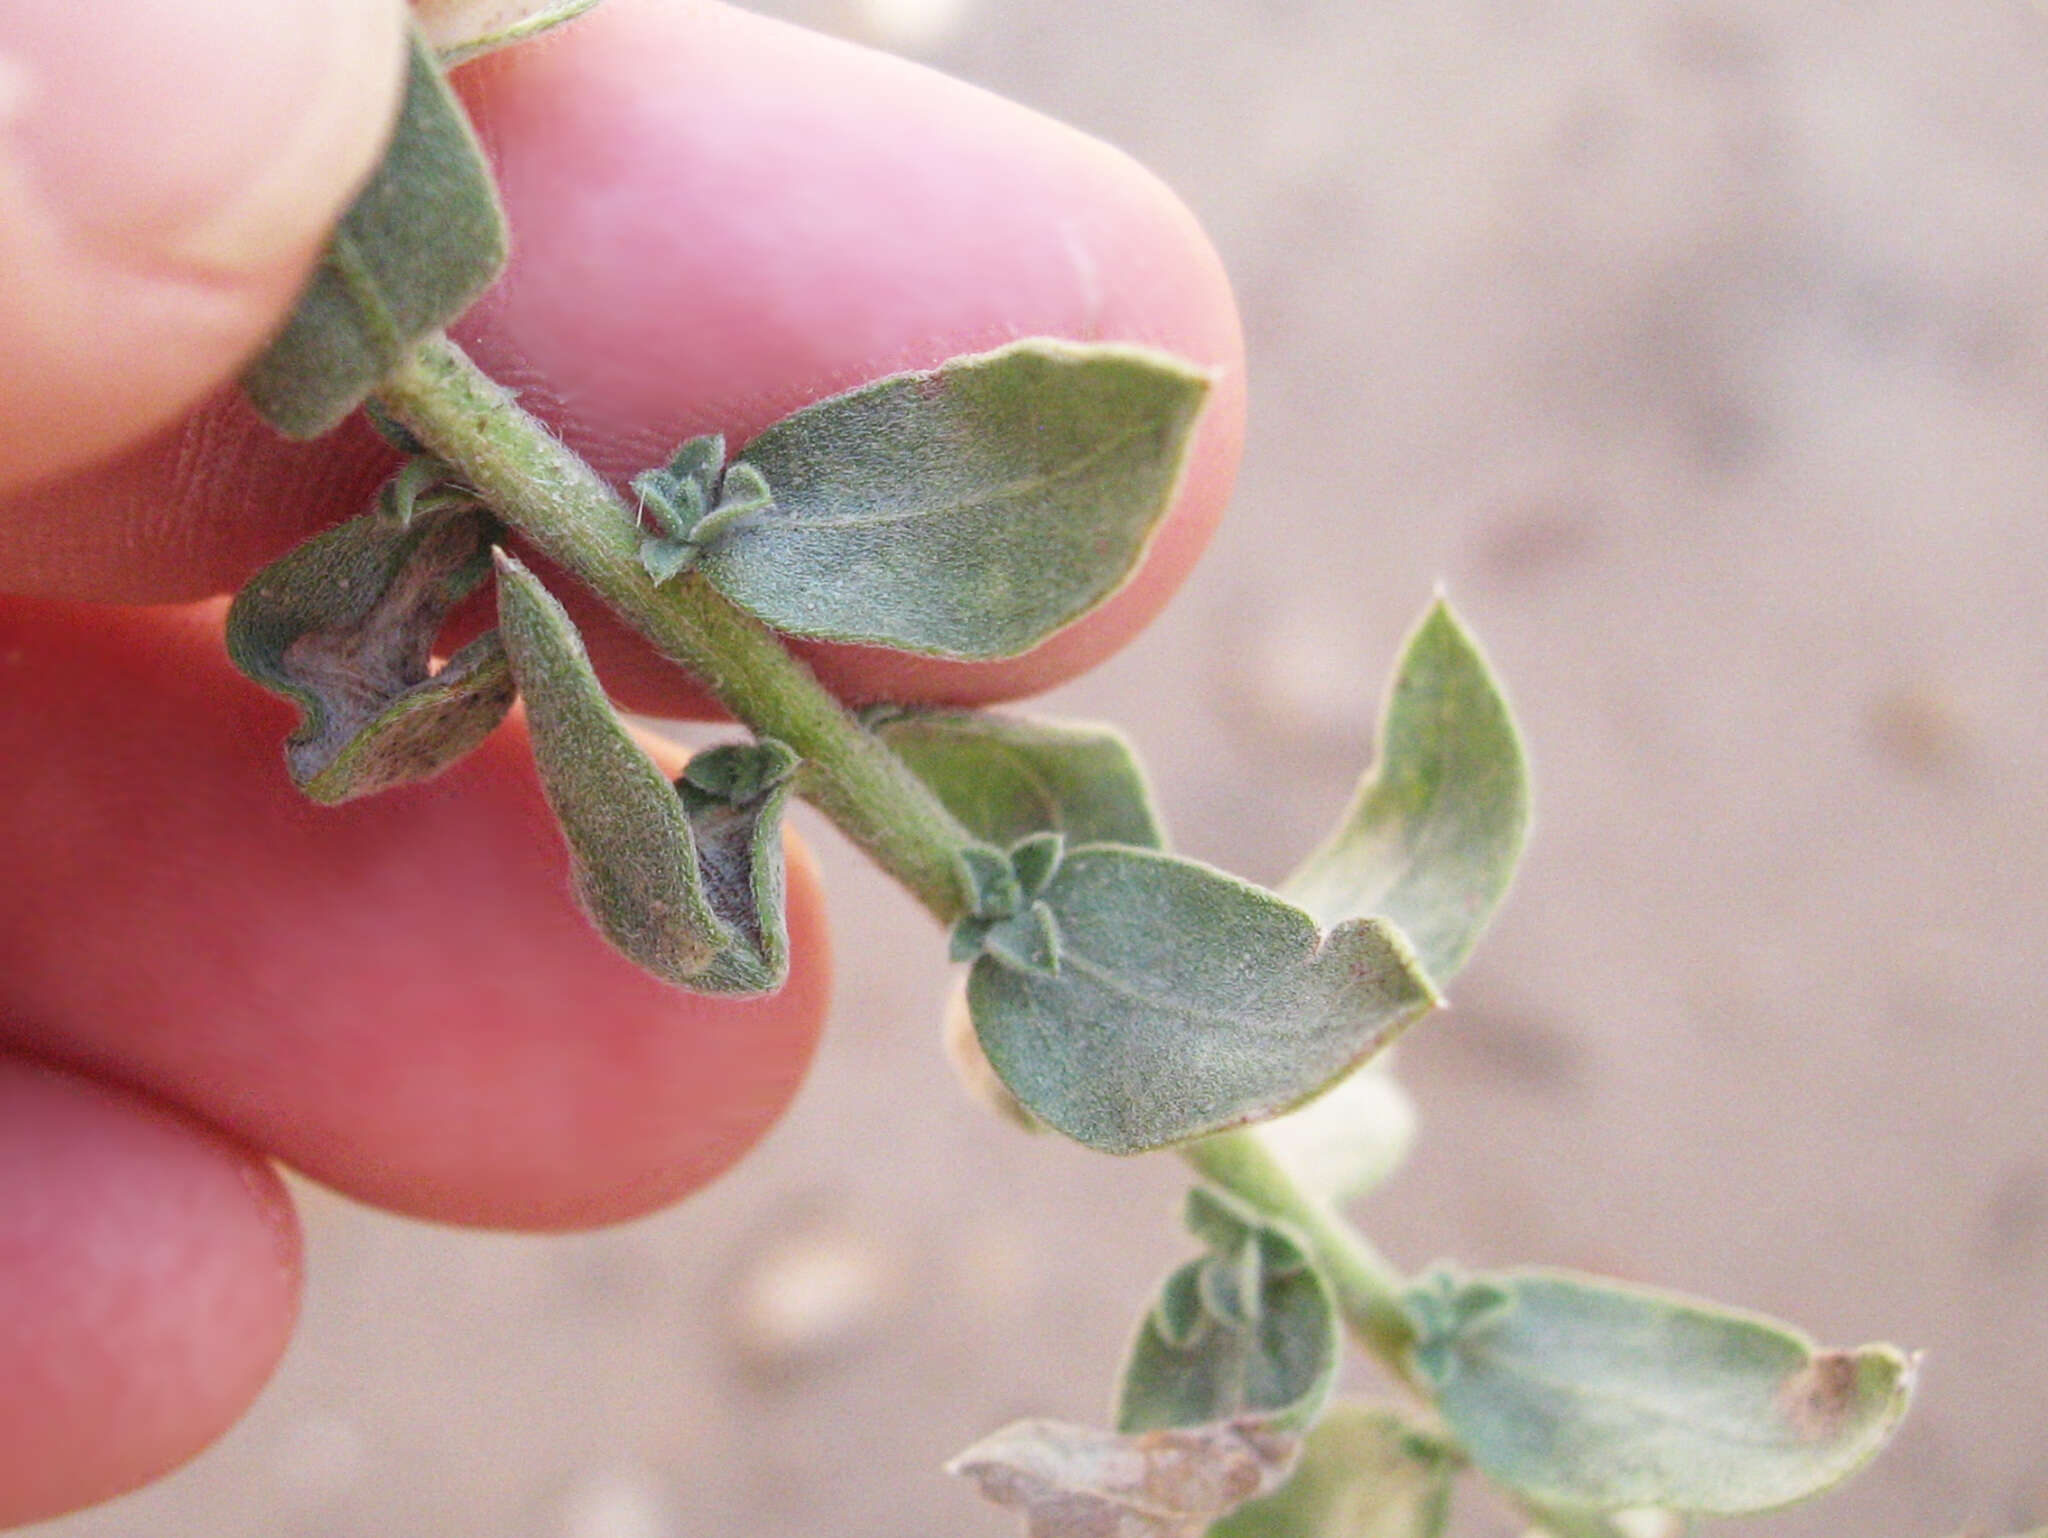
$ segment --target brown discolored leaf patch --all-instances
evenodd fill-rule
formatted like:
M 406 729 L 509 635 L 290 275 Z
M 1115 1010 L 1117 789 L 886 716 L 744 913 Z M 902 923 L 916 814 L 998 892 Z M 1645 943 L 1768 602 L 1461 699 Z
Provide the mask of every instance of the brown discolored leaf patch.
M 1805 1367 L 1788 1378 L 1780 1392 L 1780 1404 L 1786 1418 L 1803 1441 L 1820 1441 L 1836 1434 L 1844 1421 L 1858 1405 L 1859 1364 L 1854 1353 L 1840 1350 L 1817 1353 Z
M 992 1501 L 1024 1511 L 1028 1538 L 1200 1538 L 1210 1523 L 1248 1501 L 1277 1488 L 1291 1470 L 1302 1447 L 1300 1436 L 1275 1430 L 1262 1418 L 1243 1418 L 1200 1426 L 1159 1430 L 1124 1436 L 1088 1427 L 1043 1420 L 1020 1421 L 968 1449 L 949 1465 L 949 1471 L 973 1479 Z

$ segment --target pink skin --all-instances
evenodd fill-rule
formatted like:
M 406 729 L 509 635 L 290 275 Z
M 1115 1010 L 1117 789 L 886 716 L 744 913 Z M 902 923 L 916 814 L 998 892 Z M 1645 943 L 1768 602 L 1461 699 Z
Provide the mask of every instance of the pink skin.
M 661 989 L 610 956 L 575 914 L 516 723 L 439 782 L 334 811 L 304 805 L 283 781 L 277 747 L 291 712 L 233 675 L 218 647 L 218 604 L 112 610 L 223 593 L 310 530 L 360 509 L 391 458 L 359 425 L 315 446 L 278 443 L 226 392 L 184 424 L 94 468 L 1 502 L 0 620 L 0 1042 L 0 1175 L 0 1317 L 41 1321 L 0 1338 L 0 1524 L 51 1513 L 143 1482 L 204 1445 L 258 1388 L 290 1325 L 297 1264 L 289 1214 L 260 1160 L 275 1155 L 360 1199 L 446 1221 L 557 1229 L 614 1220 L 669 1202 L 722 1172 L 760 1136 L 796 1090 L 826 1009 L 822 897 L 800 850 L 791 876 L 795 977 L 773 1001 L 722 1004 Z M 1232 303 L 1212 252 L 1172 196 L 1117 154 L 1010 105 L 911 67 L 714 5 L 615 1 L 543 44 L 475 66 L 464 81 L 501 168 L 518 250 L 514 270 L 460 330 L 465 343 L 607 473 L 623 475 L 706 429 L 743 438 L 796 405 L 879 374 L 1036 333 L 1150 342 L 1216 368 L 1219 379 L 1178 508 L 1133 582 L 1099 613 L 1016 662 L 968 666 L 816 647 L 817 667 L 847 697 L 994 699 L 1032 692 L 1093 664 L 1138 631 L 1183 579 L 1220 511 L 1240 447 L 1242 363 Z M 681 713 L 705 707 L 682 676 L 604 621 L 590 631 L 607 678 L 634 704 Z M 36 1059 L 123 1085 L 115 1092 L 22 1066 Z

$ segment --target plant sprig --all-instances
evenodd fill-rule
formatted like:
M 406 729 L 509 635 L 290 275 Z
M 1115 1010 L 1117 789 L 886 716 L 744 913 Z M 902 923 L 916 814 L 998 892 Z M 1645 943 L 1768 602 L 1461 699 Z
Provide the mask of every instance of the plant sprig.
M 494 728 L 516 690 L 584 908 L 622 954 L 668 983 L 706 993 L 772 992 L 787 973 L 779 815 L 792 792 L 815 804 L 924 904 L 963 964 L 973 1051 L 1017 1118 L 1114 1154 L 1176 1147 L 1198 1177 L 1184 1214 L 1201 1253 L 1168 1276 L 1138 1327 L 1111 1430 L 1025 1421 L 977 1444 L 954 1463 L 1043 1537 L 1427 1538 L 1444 1530 L 1456 1475 L 1476 1469 L 1554 1538 L 1608 1538 L 1801 1500 L 1848 1476 L 1883 1445 L 1910 1401 L 1915 1364 L 1890 1346 L 1826 1351 L 1778 1323 L 1688 1298 L 1555 1271 L 1400 1274 L 1338 1210 L 1400 1162 L 1414 1118 L 1380 1054 L 1441 1001 L 1509 886 L 1529 822 L 1527 766 L 1509 708 L 1474 639 L 1440 596 L 1409 635 L 1386 695 L 1376 763 L 1327 838 L 1275 892 L 1172 852 L 1133 750 L 1110 729 L 967 711 L 846 710 L 784 644 L 783 636 L 847 640 L 945 658 L 1013 657 L 1097 607 L 1134 570 L 1173 499 L 1209 383 L 1202 369 L 1148 349 L 1040 338 L 875 382 L 803 408 L 730 454 L 722 436 L 694 438 L 619 494 L 464 357 L 441 330 L 496 274 L 507 242 L 488 167 L 442 75 L 442 61 L 529 36 L 592 2 L 530 6 L 444 5 L 440 49 L 416 38 L 406 104 L 386 163 L 347 217 L 293 320 L 247 377 L 252 399 L 283 431 L 310 436 L 366 403 L 413 456 L 371 509 L 259 573 L 230 611 L 229 648 L 246 673 L 301 705 L 287 761 L 309 796 L 335 801 L 441 772 Z M 708 686 L 753 736 L 700 755 L 671 783 L 616 719 L 563 606 L 502 544 L 515 532 Z M 495 570 L 499 626 L 435 670 L 431 647 L 449 607 Z M 1347 1331 L 1410 1396 L 1405 1406 L 1330 1403 Z

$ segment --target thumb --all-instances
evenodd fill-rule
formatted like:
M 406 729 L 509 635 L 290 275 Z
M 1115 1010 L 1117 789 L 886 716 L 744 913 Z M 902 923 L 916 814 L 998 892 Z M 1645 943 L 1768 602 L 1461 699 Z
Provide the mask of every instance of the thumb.
M 283 318 L 331 227 L 375 162 L 395 113 L 402 76 L 403 0 L 95 0 L 94 4 L 9 5 L 0 11 L 0 488 L 22 484 L 103 456 L 170 421 L 232 374 Z

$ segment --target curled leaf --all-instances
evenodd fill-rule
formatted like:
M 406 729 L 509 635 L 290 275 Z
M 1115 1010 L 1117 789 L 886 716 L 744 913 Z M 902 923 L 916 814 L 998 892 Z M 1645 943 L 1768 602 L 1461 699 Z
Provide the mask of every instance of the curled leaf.
M 422 31 L 445 67 L 449 68 L 480 55 L 527 40 L 575 18 L 594 7 L 599 0 L 414 0 L 414 9 Z
M 315 438 L 340 423 L 423 339 L 463 312 L 503 268 L 507 249 L 504 221 L 487 161 L 429 46 L 415 31 L 400 116 L 384 158 L 344 216 L 283 330 L 241 376 L 254 407 L 278 430 L 294 438 Z
M 799 759 L 786 745 L 772 739 L 709 749 L 692 757 L 676 787 L 693 835 L 701 882 L 709 904 L 726 926 L 726 943 L 707 968 L 691 978 L 689 986 L 697 992 L 746 995 L 774 991 L 786 979 L 789 962 L 785 915 L 785 871 L 780 822 Z
M 1159 849 L 1166 841 L 1145 777 L 1127 740 L 1110 727 L 975 710 L 894 710 L 870 716 L 870 728 L 921 778 L 971 834 L 993 845 L 1008 846 L 1034 833 L 1060 832 L 1069 846 L 1103 842 Z
M 1209 377 L 1186 363 L 1140 347 L 1032 339 L 925 371 L 892 376 L 804 408 L 755 437 L 729 473 L 758 475 L 772 501 L 700 541 L 699 569 L 718 590 L 771 626 L 792 634 L 968 659 L 1016 656 L 1092 609 L 1124 582 L 1172 500 Z
M 1023 1511 L 1028 1538 L 1200 1538 L 1211 1522 L 1281 1483 L 1299 1451 L 1299 1438 L 1251 1419 L 1204 1426 L 1154 1430 L 1126 1436 L 1048 1420 L 1019 1421 L 968 1449 L 948 1464 L 948 1471 L 972 1479 L 988 1499 Z
M 760 993 L 779 986 L 787 971 L 779 817 L 796 759 L 785 746 L 770 742 L 697 756 L 681 781 L 672 785 L 618 719 L 588 662 L 580 639 L 563 609 L 522 565 L 500 552 L 498 580 L 500 628 L 525 707 L 541 784 L 568 842 L 576 891 L 594 924 L 620 952 L 658 978 L 699 992 Z
M 1347 1402 L 1330 1407 L 1308 1434 L 1300 1462 L 1281 1488 L 1227 1516 L 1209 1530 L 1208 1538 L 1439 1538 L 1448 1519 L 1453 1477 L 1463 1463 L 1456 1450 L 1389 1407 Z
M 1509 885 L 1524 842 L 1530 813 L 1526 762 L 1511 713 L 1477 645 L 1444 600 L 1434 602 L 1405 644 L 1381 714 L 1378 758 L 1331 837 L 1283 884 L 1281 891 L 1327 925 L 1366 914 L 1385 918 L 1400 926 L 1432 980 L 1443 986 L 1461 968 Z
M 1119 1397 L 1118 1430 L 1130 1432 L 1258 1417 L 1273 1428 L 1302 1430 L 1314 1421 L 1332 1387 L 1341 1356 L 1341 1327 L 1333 1295 L 1302 1242 L 1286 1229 L 1220 1192 L 1199 1186 L 1188 1194 L 1188 1225 L 1206 1244 L 1209 1253 L 1171 1273 L 1140 1330 L 1125 1368 Z
M 1067 852 L 1039 895 L 1059 933 L 1058 969 L 1049 975 L 985 955 L 973 965 L 969 1002 L 982 1048 L 998 1074 L 1031 1114 L 1079 1141 L 1111 1153 L 1136 1153 L 1275 1115 L 1306 1099 L 1386 1044 L 1435 1004 L 1435 995 L 1396 932 L 1373 920 L 1350 921 L 1323 934 L 1307 914 L 1271 893 L 1197 862 L 1123 846 L 1091 845 Z
M 1860 1468 L 1886 1441 L 1909 1406 L 1913 1363 L 1888 1345 L 1849 1351 L 1819 1350 L 1797 1332 L 1765 1318 L 1669 1294 L 1556 1272 L 1520 1271 L 1471 1279 L 1439 1273 L 1412 1289 L 1406 1300 L 1419 1332 L 1413 1358 L 1448 1426 L 1486 1474 L 1542 1503 L 1607 1511 L 1651 1507 L 1696 1514 L 1736 1514 L 1770 1509 L 1819 1493 Z
M 294 781 L 314 801 L 334 803 L 430 777 L 474 748 L 503 718 L 514 694 L 510 674 L 496 632 L 477 638 L 433 673 L 431 650 L 447 614 L 489 571 L 490 520 L 472 500 L 444 500 L 402 525 L 378 513 L 361 516 L 309 540 L 260 572 L 237 596 L 227 618 L 227 647 L 236 665 L 253 680 L 297 703 L 304 717 L 286 743 L 287 766 Z

